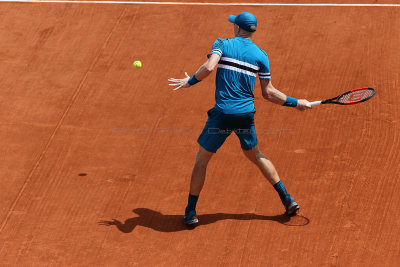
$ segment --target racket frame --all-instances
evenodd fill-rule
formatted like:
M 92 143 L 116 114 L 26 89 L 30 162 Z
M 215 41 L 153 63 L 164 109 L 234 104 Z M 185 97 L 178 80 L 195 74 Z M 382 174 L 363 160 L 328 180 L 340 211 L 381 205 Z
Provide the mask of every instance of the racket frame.
M 374 88 L 368 87 L 362 87 L 364 88 L 359 88 L 352 90 L 348 91 L 337 96 L 333 98 L 328 99 L 319 101 L 310 102 L 310 105 L 313 106 L 323 104 L 331 104 L 350 105 L 357 104 L 368 100 L 374 96 L 376 92 Z M 359 101 L 352 102 L 348 103 L 342 103 L 338 101 L 337 100 L 346 95 L 356 91 L 364 90 L 366 89 L 371 90 L 373 91 L 372 95 L 371 95 L 368 97 Z

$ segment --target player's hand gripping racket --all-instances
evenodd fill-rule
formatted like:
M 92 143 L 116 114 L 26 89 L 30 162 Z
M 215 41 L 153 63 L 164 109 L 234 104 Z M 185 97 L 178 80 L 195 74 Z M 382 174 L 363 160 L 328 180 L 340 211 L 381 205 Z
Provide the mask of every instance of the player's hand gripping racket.
M 374 88 L 358 88 L 360 89 L 355 89 L 344 93 L 338 96 L 333 98 L 320 101 L 309 102 L 312 107 L 313 106 L 323 104 L 331 104 L 350 105 L 360 103 L 368 100 L 374 96 L 376 92 Z

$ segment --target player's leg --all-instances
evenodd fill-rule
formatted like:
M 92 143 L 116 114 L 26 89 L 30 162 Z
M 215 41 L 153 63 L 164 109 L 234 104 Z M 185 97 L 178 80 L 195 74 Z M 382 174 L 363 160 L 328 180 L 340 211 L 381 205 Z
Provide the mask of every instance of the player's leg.
M 279 182 L 280 180 L 279 176 L 274 166 L 270 160 L 263 154 L 262 154 L 257 145 L 255 147 L 249 150 L 242 150 L 246 157 L 258 167 L 266 179 L 273 185 Z
M 266 156 L 262 154 L 257 145 L 253 149 L 247 150 L 243 149 L 243 152 L 247 158 L 257 166 L 260 170 L 266 179 L 272 184 L 274 188 L 278 193 L 282 202 L 286 209 L 286 213 L 289 215 L 294 215 L 299 208 L 298 204 L 294 200 L 287 191 L 285 187 L 280 179 L 278 174 L 274 166 L 270 160 Z
M 238 137 L 240 141 L 242 150 L 248 159 L 252 162 L 257 165 L 267 180 L 273 185 L 279 182 L 280 180 L 279 176 L 274 166 L 270 160 L 266 156 L 262 154 L 257 145 L 258 142 L 254 122 L 254 113 L 248 113 L 246 114 L 241 114 L 237 119 L 239 127 L 235 127 L 235 132 Z
M 198 152 L 197 152 L 194 165 L 191 176 L 190 189 L 190 194 L 193 195 L 198 196 L 200 193 L 203 187 L 205 179 L 207 166 L 209 161 L 213 155 L 214 153 L 210 152 L 206 150 L 201 146 L 199 146 Z
M 241 117 L 240 130 L 241 131 L 235 130 L 235 132 L 239 138 L 241 145 L 243 151 L 247 158 L 253 162 L 260 169 L 264 176 L 273 186 L 278 193 L 288 215 L 294 215 L 299 208 L 298 205 L 288 193 L 280 179 L 278 174 L 274 166 L 270 160 L 266 156 L 262 154 L 257 145 L 257 138 L 254 123 L 254 113 L 250 113 L 245 116 Z
M 191 225 L 197 224 L 198 222 L 196 211 L 196 207 L 199 196 L 204 184 L 205 180 L 207 166 L 209 161 L 214 153 L 210 152 L 205 149 L 200 145 L 198 151 L 196 155 L 195 162 L 192 170 L 188 200 L 188 203 L 185 209 L 184 223 Z
M 183 220 L 185 224 L 192 225 L 198 223 L 196 211 L 196 207 L 199 196 L 204 184 L 207 166 L 209 161 L 214 153 L 219 149 L 230 134 L 230 132 L 223 129 L 223 120 L 224 122 L 223 114 L 216 110 L 212 109 L 208 113 L 208 119 L 202 132 L 198 139 L 199 146 L 192 172 L 191 178 L 189 195 L 188 200 L 188 204 L 185 210 L 185 214 Z

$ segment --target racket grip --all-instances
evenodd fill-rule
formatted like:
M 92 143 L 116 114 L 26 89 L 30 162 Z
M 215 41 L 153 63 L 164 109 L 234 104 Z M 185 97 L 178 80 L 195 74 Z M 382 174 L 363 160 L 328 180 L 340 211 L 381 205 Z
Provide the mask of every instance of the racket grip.
M 320 105 L 322 101 L 313 101 L 315 102 L 310 102 L 310 104 L 311 106 Z

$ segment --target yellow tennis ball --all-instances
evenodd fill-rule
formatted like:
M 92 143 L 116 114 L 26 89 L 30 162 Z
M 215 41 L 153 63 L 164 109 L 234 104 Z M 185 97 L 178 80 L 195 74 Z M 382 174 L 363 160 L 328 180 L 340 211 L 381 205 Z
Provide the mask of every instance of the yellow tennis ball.
M 141 61 L 134 61 L 133 65 L 135 69 L 136 68 L 141 68 L 142 66 L 142 65 Z

